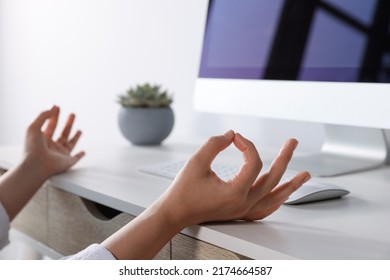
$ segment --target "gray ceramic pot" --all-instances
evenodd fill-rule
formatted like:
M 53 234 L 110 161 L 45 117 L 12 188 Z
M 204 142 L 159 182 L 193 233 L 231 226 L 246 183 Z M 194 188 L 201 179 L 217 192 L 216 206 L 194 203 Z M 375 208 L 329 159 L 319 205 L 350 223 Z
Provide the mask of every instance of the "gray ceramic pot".
M 121 132 L 125 138 L 135 145 L 158 145 L 169 135 L 172 130 L 174 122 L 174 117 L 173 110 L 169 107 L 160 107 L 156 108 L 142 107 L 121 107 L 119 113 L 118 121 Z

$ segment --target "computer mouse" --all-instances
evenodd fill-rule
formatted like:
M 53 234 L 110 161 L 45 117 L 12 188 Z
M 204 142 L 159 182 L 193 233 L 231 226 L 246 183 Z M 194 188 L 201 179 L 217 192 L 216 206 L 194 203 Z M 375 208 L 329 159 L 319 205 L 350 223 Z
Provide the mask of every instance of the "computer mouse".
M 324 183 L 314 182 L 308 182 L 302 186 L 296 191 L 290 195 L 290 197 L 283 203 L 287 205 L 292 205 L 308 203 L 313 202 L 339 198 L 346 195 L 350 193 L 349 191 L 334 185 Z

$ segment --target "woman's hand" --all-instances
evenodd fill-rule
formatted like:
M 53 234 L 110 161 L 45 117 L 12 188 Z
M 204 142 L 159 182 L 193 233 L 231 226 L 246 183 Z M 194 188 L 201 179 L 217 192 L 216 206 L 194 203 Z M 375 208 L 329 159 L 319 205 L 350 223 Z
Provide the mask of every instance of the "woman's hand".
M 60 109 L 55 105 L 51 110 L 42 112 L 31 124 L 28 128 L 25 141 L 25 152 L 24 157 L 21 162 L 4 174 L 0 179 L 0 200 L 7 212 L 10 220 L 12 221 L 20 211 L 48 178 L 55 174 L 60 173 L 65 171 L 75 164 L 84 154 L 84 152 L 80 152 L 72 156 L 71 153 L 81 134 L 78 130 L 73 137 L 69 137 L 75 116 L 73 114 L 69 116 L 66 124 L 59 139 L 55 141 L 52 138 L 57 125 Z M 42 130 L 43 125 L 47 122 L 46 128 Z
M 254 145 L 240 134 L 229 131 L 224 135 L 212 137 L 192 156 L 163 197 L 163 202 L 161 206 L 167 212 L 167 216 L 173 219 L 173 223 L 183 227 L 193 224 L 211 221 L 221 221 L 241 219 L 246 220 L 253 220 L 262 219 L 276 211 L 287 198 L 304 183 L 310 179 L 310 174 L 306 172 L 300 172 L 294 178 L 287 182 L 279 185 L 281 179 L 298 143 L 295 139 L 288 140 L 281 149 L 279 154 L 273 162 L 270 169 L 259 175 L 262 170 L 262 162 Z M 217 155 L 231 144 L 233 143 L 243 155 L 243 163 L 238 173 L 231 179 L 225 182 L 212 171 L 211 164 Z
M 57 126 L 60 110 L 58 106 L 53 106 L 51 110 L 42 112 L 31 124 L 28 128 L 25 141 L 25 160 L 33 162 L 35 167 L 42 171 L 44 176 L 48 178 L 53 175 L 66 171 L 83 157 L 85 153 L 82 151 L 72 155 L 71 154 L 81 135 L 81 131 L 77 131 L 71 138 L 70 135 L 75 118 L 74 114 L 70 114 L 60 136 L 57 140 L 53 140 L 54 133 Z M 43 129 L 45 122 L 48 125 Z
M 225 135 L 212 137 L 193 155 L 178 175 L 166 192 L 142 213 L 124 227 L 101 243 L 118 259 L 151 259 L 170 239 L 187 226 L 209 221 L 246 220 L 254 220 L 261 219 L 276 211 L 292 192 L 299 188 L 303 183 L 310 179 L 309 172 L 301 172 L 288 182 L 279 184 L 295 149 L 297 145 L 297 141 L 293 139 L 287 141 L 269 169 L 259 176 L 263 164 L 254 145 L 239 134 L 229 130 Z M 235 177 L 225 182 L 218 177 L 211 169 L 211 164 L 217 155 L 233 143 L 242 153 L 244 162 Z

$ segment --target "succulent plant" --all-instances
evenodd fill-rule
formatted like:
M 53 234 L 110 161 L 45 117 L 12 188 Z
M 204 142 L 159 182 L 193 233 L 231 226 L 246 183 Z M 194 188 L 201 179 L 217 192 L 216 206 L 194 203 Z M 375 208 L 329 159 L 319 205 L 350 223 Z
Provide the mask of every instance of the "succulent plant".
M 122 106 L 127 107 L 168 107 L 173 101 L 172 95 L 167 92 L 166 90 L 162 90 L 160 85 L 152 85 L 148 83 L 141 84 L 143 85 L 138 85 L 134 88 L 132 87 L 127 90 L 126 94 L 120 95 L 118 101 Z

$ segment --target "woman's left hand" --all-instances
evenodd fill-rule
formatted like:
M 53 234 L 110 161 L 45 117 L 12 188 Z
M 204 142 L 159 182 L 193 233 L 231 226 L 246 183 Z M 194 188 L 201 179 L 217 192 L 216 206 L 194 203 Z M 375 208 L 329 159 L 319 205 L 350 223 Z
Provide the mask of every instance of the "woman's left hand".
M 84 151 L 81 151 L 73 155 L 71 154 L 81 135 L 81 131 L 78 130 L 71 138 L 70 135 L 75 118 L 75 114 L 70 114 L 60 136 L 57 140 L 53 140 L 53 136 L 57 125 L 60 112 L 60 108 L 57 106 L 53 106 L 50 110 L 42 112 L 30 125 L 28 128 L 25 141 L 25 159 L 32 161 L 36 167 L 40 167 L 43 172 L 44 176 L 48 178 L 53 175 L 66 171 L 75 164 L 85 155 Z M 45 122 L 48 125 L 43 129 Z

